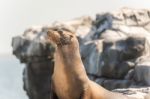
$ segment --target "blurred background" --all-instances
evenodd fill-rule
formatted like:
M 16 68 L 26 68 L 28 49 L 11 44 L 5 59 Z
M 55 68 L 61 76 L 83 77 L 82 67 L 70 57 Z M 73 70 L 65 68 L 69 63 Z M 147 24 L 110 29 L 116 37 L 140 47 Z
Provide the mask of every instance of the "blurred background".
M 0 95 L 0 99 L 27 99 L 27 97 L 22 87 L 23 82 L 22 81 L 22 70 L 24 66 L 23 64 L 20 64 L 19 60 L 16 59 L 12 54 L 11 41 L 13 36 L 20 35 L 22 34 L 25 29 L 31 27 L 29 26 L 38 25 L 44 25 L 49 24 L 55 21 L 68 20 L 78 17 L 86 15 L 94 16 L 97 13 L 115 11 L 123 7 L 140 8 L 150 8 L 150 0 L 0 0 L 0 46 Z

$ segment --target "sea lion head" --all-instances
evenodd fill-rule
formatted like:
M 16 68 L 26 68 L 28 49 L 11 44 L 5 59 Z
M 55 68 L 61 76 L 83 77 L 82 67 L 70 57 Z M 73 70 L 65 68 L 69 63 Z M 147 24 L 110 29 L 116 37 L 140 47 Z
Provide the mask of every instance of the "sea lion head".
M 58 46 L 62 46 L 69 45 L 75 40 L 72 39 L 76 39 L 75 34 L 68 30 L 61 28 L 52 28 L 54 29 L 49 29 L 47 33 L 48 39 L 54 44 Z

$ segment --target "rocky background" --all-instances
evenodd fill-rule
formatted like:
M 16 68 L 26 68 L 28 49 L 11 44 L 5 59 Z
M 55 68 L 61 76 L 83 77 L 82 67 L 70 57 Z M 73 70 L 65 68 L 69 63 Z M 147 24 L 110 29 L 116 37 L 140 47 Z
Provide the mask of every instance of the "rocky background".
M 80 45 L 80 50 L 83 62 L 85 66 L 87 73 L 91 80 L 96 82 L 109 90 L 117 91 L 130 96 L 139 99 L 150 99 L 146 94 L 148 94 L 150 90 L 150 28 L 150 10 L 142 9 L 135 9 L 123 8 L 118 11 L 110 13 L 101 13 L 96 15 L 96 19 L 89 16 L 85 16 L 68 21 L 60 22 L 55 22 L 51 24 L 46 26 L 42 26 L 32 27 L 24 31 L 23 35 L 17 36 L 12 39 L 13 54 L 18 58 L 21 62 L 26 64 L 23 74 L 24 88 L 28 95 L 30 99 L 49 99 L 51 92 L 51 76 L 53 72 L 53 59 L 54 47 L 46 43 L 46 34 L 48 29 L 55 27 L 65 28 L 75 32 L 78 38 Z

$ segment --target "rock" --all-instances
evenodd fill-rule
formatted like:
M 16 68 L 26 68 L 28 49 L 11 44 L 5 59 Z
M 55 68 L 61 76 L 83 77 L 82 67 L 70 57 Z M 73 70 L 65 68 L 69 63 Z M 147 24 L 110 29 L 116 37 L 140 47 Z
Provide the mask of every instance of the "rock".
M 125 44 L 119 44 L 119 42 L 117 46 L 115 42 L 116 41 L 104 41 L 103 45 L 103 49 L 102 58 L 104 62 L 104 64 L 101 69 L 102 73 L 102 76 L 112 78 L 119 78 L 121 77 L 122 73 L 121 76 L 119 73 L 118 75 L 119 68 L 123 71 L 125 70 L 121 68 L 124 68 L 119 66 L 122 66 L 118 64 L 120 64 L 119 58 L 120 58 L 121 51 Z M 125 43 L 121 41 L 120 43 Z M 123 47 L 119 46 L 122 45 L 123 45 Z M 122 63 L 122 60 L 121 61 Z
M 50 60 L 42 60 L 44 61 L 33 62 L 29 63 L 24 70 L 23 77 L 24 86 L 24 90 L 26 91 L 28 96 L 32 99 L 49 99 L 50 95 L 51 93 L 52 95 L 51 84 L 51 76 L 53 72 L 53 62 Z
M 134 64 L 131 60 L 135 59 L 142 55 L 143 52 L 145 48 L 145 39 L 143 37 L 139 37 L 133 36 L 135 37 L 128 37 L 128 38 L 123 40 L 123 39 L 115 41 L 116 40 L 112 40 L 108 41 L 106 38 L 107 41 L 104 41 L 103 46 L 103 51 L 102 55 L 103 53 L 102 59 L 104 60 L 104 64 L 101 69 L 102 73 L 102 77 L 103 76 L 111 78 L 124 78 L 128 71 L 132 68 L 133 68 Z
M 13 54 L 18 58 L 21 62 L 26 64 L 26 66 L 24 70 L 23 77 L 24 85 L 24 89 L 27 93 L 30 99 L 49 99 L 50 96 L 52 92 L 51 88 L 51 76 L 53 72 L 53 58 L 54 50 L 55 50 L 53 46 L 46 43 L 46 39 L 45 34 L 47 33 L 43 31 L 47 31 L 41 28 L 43 27 L 40 27 L 32 28 L 34 27 L 27 29 L 22 36 L 17 36 L 12 39 Z M 42 28 L 44 28 L 47 29 L 44 27 Z
M 118 11 L 110 13 L 101 13 L 96 15 L 96 19 L 92 19 L 90 16 L 85 16 L 68 21 L 59 22 L 55 22 L 49 25 L 43 26 L 36 26 L 29 28 L 24 31 L 23 35 L 19 36 L 13 37 L 12 41 L 13 53 L 21 62 L 26 64 L 24 72 L 24 87 L 30 99 L 47 99 L 51 96 L 52 92 L 50 85 L 50 80 L 53 70 L 53 56 L 55 49 L 51 44 L 47 44 L 47 40 L 46 36 L 48 29 L 64 28 L 75 33 L 78 39 L 80 46 L 80 51 L 84 65 L 86 69 L 88 76 L 94 81 L 98 83 L 108 89 L 125 88 L 131 87 L 133 86 L 139 89 L 146 85 L 150 85 L 150 72 L 149 68 L 150 64 L 149 65 L 150 53 L 150 10 L 142 9 L 137 9 L 123 8 Z M 143 99 L 143 94 L 136 92 L 138 93 L 132 96 L 135 96 L 139 99 Z M 126 91 L 131 89 L 125 89 Z M 150 97 L 144 95 L 146 97 Z
M 145 48 L 145 44 L 146 42 L 144 37 L 140 37 L 140 36 L 133 35 L 132 37 L 128 37 L 125 42 L 126 42 L 125 45 L 126 45 L 125 49 L 123 49 L 122 59 L 127 61 L 128 60 L 135 59 L 143 55 Z
M 98 84 L 103 86 L 103 84 L 106 79 L 107 78 L 101 78 L 103 77 L 95 79 L 95 82 L 98 83 Z
M 81 54 L 83 62 L 85 66 L 87 73 L 90 74 L 94 75 L 101 76 L 101 65 L 99 65 L 103 63 L 100 63 L 101 61 L 102 56 L 101 58 L 102 50 L 102 42 L 104 41 L 100 40 L 94 40 L 96 41 L 88 42 L 80 47 Z
M 101 85 L 106 88 L 106 89 L 111 90 L 118 88 L 127 88 L 131 86 L 134 82 L 131 80 L 124 80 L 114 79 L 102 78 L 98 78 L 94 81 L 97 83 Z
M 121 93 L 130 97 L 137 99 L 149 99 L 149 95 L 148 94 L 150 91 L 150 87 L 142 87 L 138 88 L 140 87 L 137 87 L 133 88 L 122 89 L 118 89 L 112 90 L 112 91 Z
M 134 78 L 134 69 L 130 69 L 127 74 L 124 78 L 125 79 L 129 80 L 133 80 Z
M 108 89 L 109 90 L 115 89 L 118 88 L 126 88 L 130 87 L 133 83 L 133 81 L 127 80 L 120 80 L 115 79 L 111 80 L 105 80 L 102 85 L 104 87 Z
M 97 14 L 96 17 L 96 21 L 95 19 L 94 24 L 97 29 L 93 37 L 94 39 L 98 39 L 100 37 L 101 33 L 110 28 L 111 28 L 113 19 L 111 18 L 114 16 L 109 13 L 105 13 L 103 14 Z
M 142 60 L 140 63 L 139 62 L 135 68 L 134 78 L 137 83 L 138 85 L 138 83 L 141 84 L 145 85 L 150 86 L 150 59 L 145 59 L 147 60 Z

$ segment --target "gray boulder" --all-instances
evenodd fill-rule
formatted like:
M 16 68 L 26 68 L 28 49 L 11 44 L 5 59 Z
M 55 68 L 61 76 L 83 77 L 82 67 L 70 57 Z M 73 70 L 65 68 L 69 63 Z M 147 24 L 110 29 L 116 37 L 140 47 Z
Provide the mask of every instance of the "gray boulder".
M 137 83 L 138 84 L 142 85 L 141 84 L 145 85 L 150 86 L 150 59 L 144 59 L 146 60 L 141 60 L 141 62 L 140 62 L 136 65 L 134 74 L 134 78 Z
M 19 36 L 13 37 L 12 41 L 13 53 L 21 62 L 26 64 L 26 66 L 24 69 L 23 75 L 24 89 L 29 97 L 31 99 L 49 99 L 52 92 L 51 87 L 51 76 L 53 72 L 53 63 L 54 65 L 53 59 L 54 47 L 51 45 L 46 43 L 46 38 L 45 33 L 46 35 L 45 27 L 40 27 L 36 28 L 32 27 L 32 28 L 27 29 L 22 36 Z

